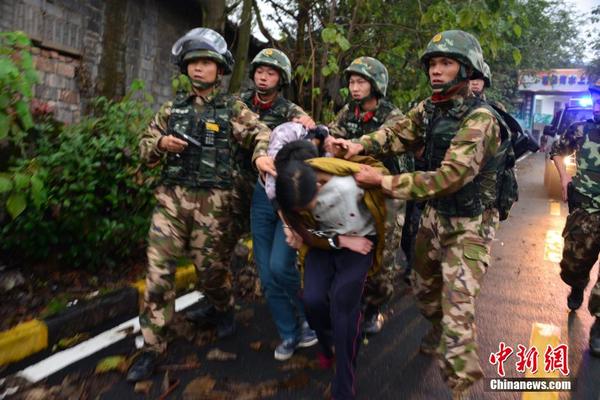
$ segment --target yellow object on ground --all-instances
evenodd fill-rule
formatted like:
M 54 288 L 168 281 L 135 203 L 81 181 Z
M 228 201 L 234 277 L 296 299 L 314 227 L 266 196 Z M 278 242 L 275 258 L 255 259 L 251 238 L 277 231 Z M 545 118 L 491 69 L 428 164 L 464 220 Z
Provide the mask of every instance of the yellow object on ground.
M 18 361 L 28 356 L 44 349 L 48 347 L 48 332 L 47 325 L 42 321 L 34 320 L 20 324 L 9 330 L 0 333 L 0 366 L 13 362 Z

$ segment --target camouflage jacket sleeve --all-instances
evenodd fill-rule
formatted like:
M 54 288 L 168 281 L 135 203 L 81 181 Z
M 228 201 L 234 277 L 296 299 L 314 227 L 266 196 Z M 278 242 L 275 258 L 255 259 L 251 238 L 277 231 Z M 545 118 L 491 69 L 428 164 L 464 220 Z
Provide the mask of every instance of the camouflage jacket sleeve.
M 307 116 L 308 114 L 298 105 L 292 102 L 288 111 L 288 113 L 287 117 L 288 121 L 291 121 L 295 118 L 302 116 Z
M 500 130 L 498 122 L 487 109 L 479 108 L 470 113 L 462 123 L 456 135 L 452 140 L 441 166 L 436 171 L 420 171 L 392 176 L 384 176 L 381 185 L 385 193 L 396 198 L 405 199 L 423 200 L 448 195 L 458 190 L 466 184 L 472 181 L 479 172 L 482 166 L 496 154 L 500 141 Z
M 162 136 L 167 134 L 167 123 L 171 112 L 172 102 L 167 102 L 161 107 L 142 136 L 139 145 L 141 159 L 150 167 L 154 167 L 159 164 L 165 152 L 158 149 L 158 141 Z
M 329 130 L 329 134 L 335 137 L 339 137 L 343 138 L 347 137 L 347 133 L 344 127 L 343 129 L 344 124 L 344 120 L 348 112 L 349 107 L 348 103 L 342 107 L 342 108 L 337 114 L 332 122 L 328 126 Z
M 364 154 L 378 156 L 389 154 L 397 154 L 421 147 L 424 140 L 424 118 L 425 110 L 423 101 L 411 110 L 404 116 L 401 113 L 392 118 L 388 118 L 384 124 L 376 131 L 353 140 L 363 145 L 364 149 Z
M 555 156 L 568 156 L 575 152 L 581 145 L 584 139 L 584 134 L 583 129 L 584 123 L 578 122 L 573 124 L 565 131 L 559 137 L 553 144 L 549 155 L 551 159 Z
M 243 148 L 250 149 L 255 148 L 252 159 L 253 163 L 259 157 L 267 155 L 269 139 L 271 132 L 267 125 L 260 121 L 259 116 L 251 111 L 241 100 L 235 100 L 233 107 L 233 112 L 231 122 L 233 130 L 233 135 Z

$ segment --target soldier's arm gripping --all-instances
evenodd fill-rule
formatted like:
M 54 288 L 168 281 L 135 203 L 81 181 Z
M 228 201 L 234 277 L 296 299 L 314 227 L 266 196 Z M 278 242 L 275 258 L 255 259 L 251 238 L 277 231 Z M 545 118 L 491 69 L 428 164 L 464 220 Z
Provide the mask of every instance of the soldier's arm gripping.
M 401 113 L 390 116 L 381 127 L 376 131 L 352 141 L 362 145 L 364 154 L 376 156 L 401 153 L 421 147 L 424 141 L 424 103 L 423 101 L 404 115 Z
M 159 164 L 165 152 L 158 147 L 161 138 L 167 134 L 167 123 L 171 112 L 172 102 L 167 102 L 161 106 L 148 127 L 142 135 L 139 146 L 141 158 L 145 164 L 152 168 Z
M 347 138 L 347 133 L 344 127 L 344 120 L 348 112 L 349 106 L 348 104 L 345 104 L 336 115 L 332 122 L 330 122 L 328 126 L 329 130 L 329 134 L 335 137 L 343 138 Z
M 259 116 L 251 111 L 241 100 L 236 100 L 233 104 L 233 110 L 231 123 L 233 128 L 233 134 L 236 140 L 246 149 L 254 149 L 252 160 L 253 164 L 258 157 L 268 156 L 267 152 L 271 131 L 266 124 L 260 121 Z
M 463 122 L 456 135 L 453 139 L 440 168 L 434 171 L 419 171 L 392 176 L 383 176 L 381 183 L 384 192 L 391 196 L 402 199 L 424 200 L 451 194 L 473 180 L 487 161 L 496 154 L 500 141 L 500 129 L 497 121 L 488 110 L 480 108 L 471 113 Z

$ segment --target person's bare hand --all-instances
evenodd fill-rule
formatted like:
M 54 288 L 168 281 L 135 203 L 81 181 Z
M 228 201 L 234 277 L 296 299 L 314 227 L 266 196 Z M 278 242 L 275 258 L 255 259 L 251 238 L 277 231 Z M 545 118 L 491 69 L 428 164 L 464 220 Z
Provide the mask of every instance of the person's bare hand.
M 293 122 L 296 122 L 301 124 L 307 129 L 311 129 L 316 128 L 316 124 L 314 120 L 311 117 L 307 115 L 303 115 L 293 119 Z
M 261 174 L 267 174 L 267 173 L 275 177 L 277 176 L 274 161 L 271 157 L 267 156 L 261 156 L 256 159 L 255 162 L 256 167 Z
M 160 150 L 169 152 L 174 153 L 179 153 L 183 151 L 189 145 L 186 141 L 178 138 L 172 135 L 166 135 L 161 138 L 159 142 L 158 146 Z
M 339 246 L 364 255 L 368 254 L 373 248 L 373 242 L 366 238 L 365 237 L 340 235 L 338 238 L 339 242 Z
M 303 243 L 303 241 L 300 235 L 299 235 L 293 230 L 288 226 L 284 226 L 284 233 L 286 237 L 286 243 L 291 247 L 297 250 L 301 248 Z
M 567 176 L 563 179 L 561 179 L 562 197 L 563 201 L 566 202 L 568 201 L 568 184 L 572 181 L 572 177 L 565 174 Z
M 383 174 L 374 168 L 368 165 L 360 165 L 360 171 L 354 174 L 354 178 L 359 186 L 368 188 L 373 187 L 377 187 L 381 186 Z

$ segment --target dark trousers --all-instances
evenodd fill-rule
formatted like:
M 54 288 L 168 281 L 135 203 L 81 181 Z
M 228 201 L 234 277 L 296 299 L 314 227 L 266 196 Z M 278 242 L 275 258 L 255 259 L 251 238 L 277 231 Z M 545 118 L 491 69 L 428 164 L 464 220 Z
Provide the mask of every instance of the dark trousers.
M 321 346 L 325 355 L 331 358 L 333 345 L 335 347 L 336 369 L 331 392 L 334 399 L 338 400 L 355 398 L 355 382 L 356 360 L 360 342 L 361 304 L 361 298 L 368 270 L 373 261 L 374 250 L 365 256 L 347 249 L 337 250 L 323 250 L 311 248 L 306 256 L 305 262 L 303 298 L 307 320 L 311 328 L 316 331 Z

